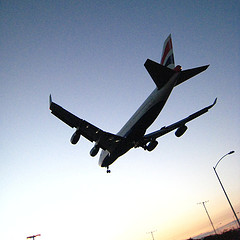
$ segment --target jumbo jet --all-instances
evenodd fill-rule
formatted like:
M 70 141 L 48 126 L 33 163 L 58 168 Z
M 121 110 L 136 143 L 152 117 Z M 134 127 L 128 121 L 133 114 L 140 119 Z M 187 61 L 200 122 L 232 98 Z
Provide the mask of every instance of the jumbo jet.
M 162 55 L 160 63 L 147 59 L 144 65 L 149 74 L 156 85 L 155 89 L 116 135 L 102 130 L 88 122 L 74 115 L 52 101 L 52 98 L 50 94 L 50 107 L 51 113 L 71 127 L 76 129 L 70 140 L 72 144 L 76 144 L 79 140 L 81 135 L 90 141 L 95 143 L 89 154 L 93 157 L 96 156 L 100 148 L 102 149 L 99 159 L 99 166 L 107 168 L 107 173 L 110 173 L 109 166 L 121 156 L 133 148 L 142 147 L 144 150 L 151 151 L 156 147 L 158 143 L 156 139 L 176 129 L 175 135 L 179 137 L 183 135 L 187 129 L 186 123 L 200 116 L 205 113 L 216 104 L 217 98 L 215 99 L 214 103 L 169 126 L 165 126 L 154 132 L 146 134 L 146 130 L 155 120 L 163 108 L 168 98 L 174 87 L 180 84 L 207 69 L 209 65 L 208 65 L 186 70 L 182 70 L 180 65 L 175 66 L 171 36 L 171 33 L 165 41 L 163 47 Z

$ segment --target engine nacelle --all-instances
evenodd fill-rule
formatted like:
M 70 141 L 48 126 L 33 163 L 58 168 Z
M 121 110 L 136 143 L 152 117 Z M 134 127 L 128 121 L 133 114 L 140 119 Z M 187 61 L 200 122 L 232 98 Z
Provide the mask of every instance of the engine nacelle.
M 72 144 L 76 144 L 79 140 L 81 135 L 80 136 L 80 131 L 78 130 L 76 130 L 74 134 L 72 136 L 70 140 L 70 141 Z
M 151 151 L 154 149 L 155 149 L 155 148 L 158 144 L 159 143 L 155 140 L 153 141 L 151 141 L 147 144 L 146 149 L 146 150 Z
M 175 133 L 176 137 L 180 137 L 186 132 L 187 128 L 188 127 L 184 125 L 180 127 L 179 127 Z
M 99 150 L 99 146 L 97 145 L 96 145 L 91 149 L 90 154 L 92 157 L 96 156 Z

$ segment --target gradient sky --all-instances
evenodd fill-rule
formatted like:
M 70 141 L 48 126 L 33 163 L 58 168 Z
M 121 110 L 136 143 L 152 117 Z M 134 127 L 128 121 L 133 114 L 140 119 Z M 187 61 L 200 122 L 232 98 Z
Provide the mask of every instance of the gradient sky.
M 46 240 L 84 239 L 89 240 L 149 240 L 153 238 L 147 232 L 154 231 L 154 239 L 179 240 L 188 238 L 211 229 L 207 216 L 199 202 L 209 200 L 206 205 L 216 228 L 234 219 L 233 215 L 212 168 L 220 158 L 231 150 L 235 150 L 234 154 L 227 156 L 218 166 L 217 170 L 236 211 L 240 212 L 240 137 L 239 133 L 240 113 L 239 105 L 240 101 L 240 60 L 239 1 L 96 1 L 64 0 L 18 1 L 8 0 L 0 2 L 0 82 L 1 135 L 0 188 L 0 239 L 9 240 L 15 239 L 24 240 L 29 235 L 41 233 L 39 239 Z M 151 154 L 141 149 L 132 150 L 116 161 L 111 167 L 112 173 L 108 174 L 98 166 L 98 157 L 90 157 L 89 152 L 94 144 L 82 138 L 76 147 L 68 141 L 74 131 L 49 112 L 48 99 L 50 92 L 54 101 L 75 114 L 106 131 L 116 133 L 142 103 L 155 87 L 154 83 L 143 66 L 147 58 L 160 62 L 163 41 L 171 32 L 176 63 L 184 69 L 210 64 L 209 68 L 203 73 L 175 88 L 161 114 L 147 132 L 154 131 L 181 119 L 213 102 L 218 97 L 217 105 L 206 114 L 188 124 L 188 130 L 180 139 L 171 133 L 159 139 L 159 146 Z

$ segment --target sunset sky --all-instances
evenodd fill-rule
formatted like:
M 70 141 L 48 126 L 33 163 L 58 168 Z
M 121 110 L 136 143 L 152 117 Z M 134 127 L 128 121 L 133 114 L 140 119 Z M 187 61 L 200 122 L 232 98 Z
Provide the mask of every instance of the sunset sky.
M 235 219 L 213 170 L 218 160 L 229 151 L 234 150 L 234 154 L 226 156 L 218 165 L 217 170 L 236 212 L 240 212 L 240 136 L 239 132 L 240 116 L 240 33 L 239 29 L 240 15 L 240 1 L 148 1 L 136 0 L 128 1 L 44 0 L 0 1 L 0 82 L 1 137 L 0 184 L 0 240 L 24 240 L 28 236 L 41 233 L 39 240 L 152 240 L 150 232 L 154 231 L 154 240 L 184 240 L 212 229 L 203 207 L 196 203 L 208 200 L 207 207 L 216 229 Z M 175 88 L 159 117 L 149 129 L 148 133 L 173 123 L 211 104 L 217 96 L 219 101 L 208 113 L 187 124 L 189 130 L 180 138 L 176 138 L 173 132 L 160 138 L 158 146 L 153 152 L 147 152 L 142 149 L 133 149 L 111 165 L 111 174 L 107 174 L 105 169 L 98 166 L 98 156 L 93 158 L 88 154 L 93 144 L 82 137 L 76 147 L 69 142 L 74 131 L 50 113 L 48 99 L 51 92 L 54 101 L 76 115 L 109 132 L 117 133 L 125 123 L 154 89 L 155 85 L 143 65 L 147 58 L 160 62 L 163 42 L 171 32 L 175 61 L 185 69 L 211 64 L 206 71 Z

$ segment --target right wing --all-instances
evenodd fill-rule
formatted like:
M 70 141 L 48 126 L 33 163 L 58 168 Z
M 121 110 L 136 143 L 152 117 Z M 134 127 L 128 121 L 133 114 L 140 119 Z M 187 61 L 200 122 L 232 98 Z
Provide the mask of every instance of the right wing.
M 104 150 L 108 150 L 110 152 L 115 148 L 117 144 L 121 143 L 125 138 L 104 131 L 84 120 L 79 118 L 66 110 L 52 101 L 51 94 L 50 97 L 50 107 L 51 113 L 57 117 L 72 128 L 76 128 L 78 132 L 79 133 L 87 139 L 92 142 L 96 142 L 98 146 Z
M 147 134 L 143 137 L 143 144 L 145 144 L 151 141 L 153 141 L 157 139 L 157 138 L 166 134 L 176 129 L 183 128 L 184 128 L 185 131 L 188 128 L 184 125 L 188 122 L 200 116 L 205 113 L 216 104 L 217 100 L 217 98 L 216 98 L 213 104 L 200 110 L 181 120 L 173 124 L 166 127 L 162 127 L 160 130 Z M 185 132 L 184 130 L 183 133 Z M 180 134 L 179 136 L 181 136 Z

